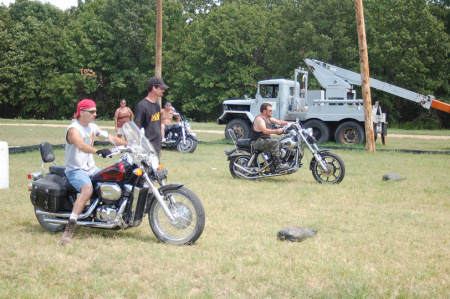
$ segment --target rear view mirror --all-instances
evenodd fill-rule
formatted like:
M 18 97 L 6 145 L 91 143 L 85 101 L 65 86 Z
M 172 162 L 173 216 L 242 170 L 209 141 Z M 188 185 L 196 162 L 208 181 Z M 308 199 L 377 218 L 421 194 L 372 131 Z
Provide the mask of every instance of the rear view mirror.
M 107 131 L 103 130 L 99 133 L 99 135 L 98 136 L 101 141 L 108 141 L 109 137 L 109 133 Z

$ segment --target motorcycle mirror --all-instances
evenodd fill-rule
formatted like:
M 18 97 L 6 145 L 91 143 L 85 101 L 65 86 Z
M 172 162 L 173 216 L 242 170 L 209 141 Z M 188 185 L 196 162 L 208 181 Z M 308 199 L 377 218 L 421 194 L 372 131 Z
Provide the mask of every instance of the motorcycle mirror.
M 107 131 L 103 130 L 99 133 L 99 135 L 98 136 L 101 141 L 107 141 L 109 138 L 109 133 Z

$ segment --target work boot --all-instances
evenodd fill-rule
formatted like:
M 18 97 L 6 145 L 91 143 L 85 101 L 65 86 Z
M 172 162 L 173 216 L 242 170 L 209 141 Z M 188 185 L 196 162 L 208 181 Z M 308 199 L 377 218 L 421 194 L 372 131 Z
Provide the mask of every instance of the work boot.
M 76 223 L 76 220 L 72 219 L 70 219 L 68 223 L 62 236 L 60 241 L 62 245 L 64 245 L 70 242 L 71 242 L 73 236 Z

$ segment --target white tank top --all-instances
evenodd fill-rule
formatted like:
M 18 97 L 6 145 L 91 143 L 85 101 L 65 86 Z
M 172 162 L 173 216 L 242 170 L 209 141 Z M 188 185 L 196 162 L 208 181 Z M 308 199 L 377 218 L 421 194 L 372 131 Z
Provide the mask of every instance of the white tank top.
M 97 168 L 92 154 L 86 153 L 80 150 L 73 144 L 69 144 L 67 140 L 67 134 L 69 129 L 73 128 L 77 129 L 80 135 L 85 142 L 93 147 L 94 142 L 94 138 L 97 134 L 98 130 L 98 126 L 94 123 L 90 123 L 87 127 L 82 126 L 77 120 L 70 125 L 66 131 L 65 158 L 66 169 L 65 172 L 70 172 L 78 169 L 83 171 L 89 175 L 89 176 L 93 174 Z

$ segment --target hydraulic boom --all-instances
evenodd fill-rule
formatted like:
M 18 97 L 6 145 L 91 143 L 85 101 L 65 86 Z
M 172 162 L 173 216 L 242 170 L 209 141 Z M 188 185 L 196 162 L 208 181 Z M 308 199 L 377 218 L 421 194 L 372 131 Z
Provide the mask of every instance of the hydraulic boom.
M 315 69 L 314 74 L 322 86 L 327 89 L 332 89 L 340 85 L 340 87 L 344 87 L 346 83 L 361 86 L 361 74 L 341 68 L 328 63 L 313 59 L 304 59 L 310 69 Z M 427 96 L 417 93 L 408 90 L 370 77 L 370 86 L 377 89 L 418 103 L 427 109 L 433 108 L 450 113 L 450 104 L 436 100 L 433 95 L 427 95 Z

